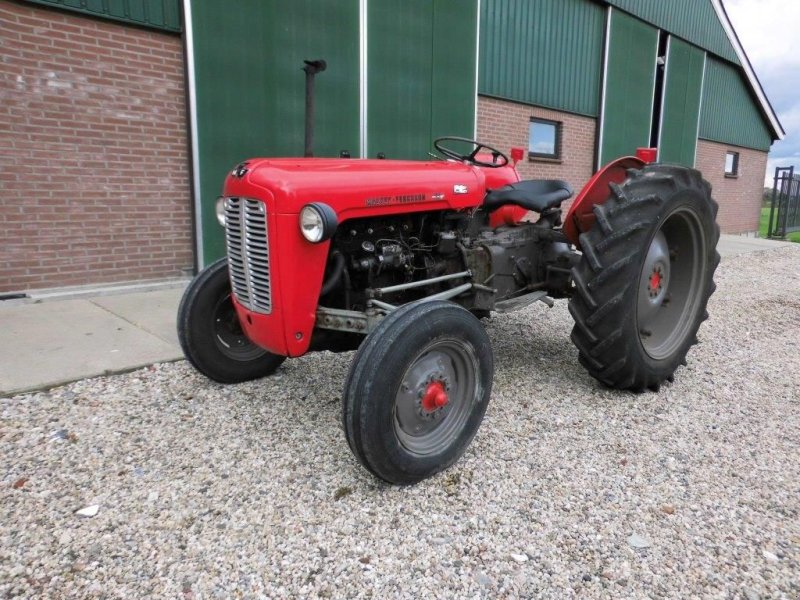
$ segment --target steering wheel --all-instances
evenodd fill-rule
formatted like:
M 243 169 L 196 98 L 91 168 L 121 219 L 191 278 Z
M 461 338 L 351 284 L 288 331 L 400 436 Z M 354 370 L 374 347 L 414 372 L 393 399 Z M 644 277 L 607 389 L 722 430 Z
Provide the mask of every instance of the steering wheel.
M 477 166 L 491 168 L 502 168 L 510 163 L 508 156 L 498 150 L 480 142 L 466 138 L 451 136 L 444 136 L 436 139 L 433 144 L 436 150 L 445 156 L 454 160 L 461 161 Z M 442 142 L 451 141 L 469 144 L 475 146 L 474 150 L 468 154 L 461 154 L 443 145 Z M 489 151 L 493 157 L 493 162 L 490 163 L 475 159 L 482 149 Z M 498 162 L 498 158 L 502 158 L 502 162 Z

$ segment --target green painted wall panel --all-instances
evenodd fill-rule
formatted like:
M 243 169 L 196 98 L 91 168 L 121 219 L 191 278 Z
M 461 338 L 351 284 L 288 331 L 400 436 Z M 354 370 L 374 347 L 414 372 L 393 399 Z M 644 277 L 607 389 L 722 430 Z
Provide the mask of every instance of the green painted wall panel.
M 460 0 L 369 0 L 368 5 L 368 157 L 383 151 L 387 158 L 417 159 L 427 157 L 433 138 L 444 135 L 473 136 L 475 102 L 477 2 Z
M 600 4 L 583 0 L 483 0 L 481 4 L 480 25 L 480 44 L 479 93 L 596 117 L 599 109 L 605 17 L 606 10 Z
M 206 265 L 224 252 L 223 232 L 216 222 L 213 207 L 227 172 L 239 161 L 252 156 L 301 156 L 303 151 L 305 85 L 303 59 L 326 59 L 329 68 L 316 77 L 316 156 L 336 156 L 344 148 L 354 157 L 360 154 L 360 101 L 359 0 L 296 0 L 290 3 L 273 0 L 241 0 L 234 11 L 224 0 L 206 0 L 192 4 L 197 100 L 198 141 L 203 261 Z M 384 152 L 388 158 L 426 158 L 434 133 L 472 136 L 474 124 L 477 3 L 473 0 L 369 0 L 367 18 L 368 37 L 367 156 Z
M 683 38 L 702 48 L 703 48 L 736 64 L 740 64 L 736 53 L 722 25 L 710 0 L 608 0 L 608 2 L 658 27 Z
M 432 106 L 430 144 L 433 139 L 443 136 L 456 136 L 473 138 L 475 133 L 476 71 L 478 5 L 477 1 L 451 0 L 434 0 L 433 34 Z
M 739 70 L 722 61 L 709 56 L 707 62 L 700 123 L 700 138 L 764 151 L 768 151 L 773 140 L 771 132 L 759 111 L 757 101 L 752 95 L 747 84 Z
M 705 52 L 675 37 L 670 37 L 669 50 L 667 59 L 659 147 L 659 161 L 680 164 L 694 168 L 697 141 L 705 58 Z
M 178 32 L 182 29 L 180 0 L 26 0 L 34 3 L 53 6 L 94 16 L 162 30 Z
M 372 0 L 368 5 L 368 156 L 374 157 L 378 152 L 384 152 L 387 158 L 416 158 L 426 153 L 430 146 L 430 129 L 432 110 L 432 83 L 433 3 L 429 0 Z
M 204 263 L 207 264 L 224 253 L 223 233 L 214 216 L 214 205 L 228 170 L 244 158 L 262 156 L 302 156 L 304 129 L 305 75 L 302 69 L 304 59 L 326 59 L 328 67 L 316 80 L 316 128 L 315 153 L 319 156 L 336 156 L 341 149 L 347 149 L 356 157 L 359 150 L 359 39 L 358 0 L 296 0 L 290 3 L 277 0 L 239 0 L 234 11 L 230 3 L 222 0 L 206 0 L 192 4 L 196 74 L 199 168 Z
M 649 146 L 650 140 L 658 38 L 658 30 L 618 10 L 612 10 L 611 20 L 607 79 L 605 83 L 605 100 L 603 108 L 599 164 L 602 165 L 618 157 L 635 154 L 636 148 Z

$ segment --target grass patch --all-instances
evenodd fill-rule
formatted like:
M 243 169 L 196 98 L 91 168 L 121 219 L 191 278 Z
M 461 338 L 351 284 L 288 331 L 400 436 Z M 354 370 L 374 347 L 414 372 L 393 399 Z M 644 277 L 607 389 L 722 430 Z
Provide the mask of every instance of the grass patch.
M 759 237 L 765 238 L 767 237 L 770 212 L 770 207 L 762 207 L 761 212 L 759 231 Z M 800 231 L 787 234 L 786 240 L 791 242 L 800 243 Z

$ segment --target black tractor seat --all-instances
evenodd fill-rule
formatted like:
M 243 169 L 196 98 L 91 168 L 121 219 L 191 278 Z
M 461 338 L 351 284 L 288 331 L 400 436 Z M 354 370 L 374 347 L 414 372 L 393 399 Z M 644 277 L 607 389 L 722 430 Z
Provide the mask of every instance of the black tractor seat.
M 519 206 L 538 213 L 557 207 L 565 200 L 573 196 L 573 189 L 568 183 L 560 180 L 525 180 L 490 191 L 485 197 L 483 205 L 489 212 L 506 205 L 511 204 Z

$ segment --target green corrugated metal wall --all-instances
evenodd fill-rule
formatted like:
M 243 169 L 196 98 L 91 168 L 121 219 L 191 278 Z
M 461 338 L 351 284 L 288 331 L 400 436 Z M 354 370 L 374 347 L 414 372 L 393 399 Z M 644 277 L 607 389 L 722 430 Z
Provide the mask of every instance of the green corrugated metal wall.
M 700 111 L 705 59 L 705 51 L 672 36 L 669 41 L 669 49 L 666 66 L 665 86 L 663 92 L 662 124 L 659 143 L 659 161 L 680 164 L 694 168 Z
M 427 0 L 406 0 L 407 10 L 398 12 L 391 1 L 368 2 L 368 157 L 382 151 L 389 157 L 396 157 L 428 151 L 430 144 L 431 97 L 432 83 L 431 45 L 433 30 L 431 3 Z
M 628 12 L 658 27 L 685 39 L 736 64 L 740 64 L 734 48 L 733 48 L 710 0 L 606 0 L 611 4 Z
M 431 139 L 447 135 L 452 135 L 471 138 L 475 136 L 476 105 L 477 53 L 478 2 L 474 0 L 434 0 L 434 17 L 432 96 L 435 100 L 432 104 L 431 127 Z M 472 105 L 465 101 L 465 97 L 473 100 Z
M 592 116 L 598 115 L 602 66 L 605 10 L 601 5 L 584 0 L 483 0 L 481 4 L 480 27 L 479 93 L 516 101 Z
M 176 32 L 181 31 L 181 19 L 180 0 L 27 0 L 34 3 L 52 6 L 91 15 L 153 28 Z
M 608 70 L 606 76 L 600 149 L 598 163 L 602 165 L 616 158 L 635 154 L 637 148 L 649 146 L 652 122 L 652 112 L 658 42 L 658 30 L 618 10 L 613 10 L 611 15 L 610 42 L 608 49 Z
M 336 156 L 341 149 L 348 149 L 357 157 L 359 148 L 359 0 L 316 1 L 238 0 L 235 11 L 225 0 L 192 2 L 192 15 L 196 76 L 197 118 L 203 257 L 206 264 L 225 253 L 223 235 L 214 215 L 214 204 L 227 173 L 237 162 L 252 156 L 301 156 L 303 152 L 305 83 L 302 60 L 324 58 L 328 69 L 317 76 L 315 150 L 319 156 Z
M 745 82 L 737 69 L 719 60 L 709 56 L 706 71 L 700 125 L 700 138 L 765 151 L 769 151 L 772 141 L 772 135 L 763 118 Z
M 368 157 L 383 151 L 388 158 L 426 159 L 433 138 L 445 135 L 472 137 L 474 128 L 475 67 L 477 3 L 460 0 L 369 0 L 368 5 Z
M 500 98 L 591 116 L 599 115 L 604 32 L 605 2 L 613 6 L 616 14 L 630 13 L 629 20 L 647 23 L 668 32 L 739 66 L 738 57 L 710 0 L 482 0 L 480 14 L 479 93 Z M 749 93 L 744 74 L 730 65 L 722 74 L 723 61 L 716 60 L 717 68 L 705 89 L 701 137 L 722 139 L 755 148 L 768 149 L 771 133 L 756 99 Z M 638 112 L 650 109 L 645 105 L 635 105 L 621 97 L 616 100 L 631 108 L 630 118 L 612 116 L 601 148 L 602 160 L 623 151 L 628 152 L 635 138 L 648 144 Z M 632 74 L 625 74 L 625 65 L 638 60 L 623 51 L 609 60 L 609 69 L 617 87 L 636 86 Z M 669 130 L 665 140 L 671 147 L 665 152 L 680 162 L 686 162 L 691 143 L 679 143 L 669 137 L 678 132 Z M 728 103 L 724 101 L 726 89 L 736 96 L 740 102 Z M 681 137 L 691 127 L 681 119 L 680 127 Z M 642 130 L 634 136 L 630 133 L 635 129 Z M 673 110 L 671 120 L 678 118 Z M 713 95 L 717 89 L 723 94 Z M 677 144 L 684 150 L 676 151 Z
M 223 0 L 192 1 L 199 168 L 202 258 L 205 265 L 223 253 L 223 235 L 214 215 L 214 204 L 227 173 L 237 162 L 252 156 L 302 156 L 303 148 L 305 85 L 302 60 L 323 58 L 328 68 L 316 77 L 315 155 L 336 156 L 345 148 L 356 158 L 360 152 L 360 16 L 358 0 L 241 0 L 234 5 Z M 475 0 L 368 0 L 367 156 L 385 151 L 387 158 L 426 158 L 433 136 L 447 134 L 473 137 L 475 100 L 477 4 Z

